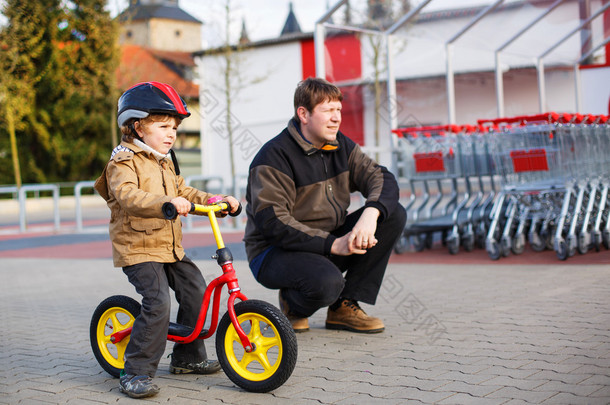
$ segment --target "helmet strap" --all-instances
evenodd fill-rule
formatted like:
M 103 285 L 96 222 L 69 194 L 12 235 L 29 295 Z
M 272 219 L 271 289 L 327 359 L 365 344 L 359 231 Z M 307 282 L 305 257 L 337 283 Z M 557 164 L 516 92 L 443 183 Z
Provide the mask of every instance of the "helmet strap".
M 139 135 L 135 129 L 134 123 L 135 121 L 130 124 L 129 125 L 128 127 L 132 133 L 133 136 L 137 139 L 141 141 L 143 141 L 141 137 Z

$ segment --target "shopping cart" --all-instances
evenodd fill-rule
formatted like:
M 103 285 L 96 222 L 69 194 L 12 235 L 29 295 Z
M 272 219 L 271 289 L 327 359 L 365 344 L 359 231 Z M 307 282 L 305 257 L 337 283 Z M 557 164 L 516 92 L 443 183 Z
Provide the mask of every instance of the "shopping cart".
M 564 260 L 578 252 L 584 255 L 590 249 L 610 248 L 610 205 L 607 200 L 610 193 L 610 126 L 607 116 L 549 113 L 478 121 L 477 126 L 458 125 L 405 128 L 395 129 L 398 162 L 403 182 L 408 180 L 412 196 L 407 206 L 409 218 L 402 237 L 395 247 L 399 253 L 412 246 L 417 252 L 431 246 L 435 235 L 440 233 L 442 241 L 454 255 L 462 245 L 468 251 L 476 246 L 485 247 L 491 259 L 522 253 L 527 243 L 535 251 L 554 249 L 559 259 Z
M 439 235 L 441 240 L 448 248 L 450 253 L 454 254 L 458 252 L 461 244 L 468 251 L 473 250 L 476 242 L 477 224 L 484 219 L 484 213 L 490 211 L 490 191 L 485 191 L 483 176 L 488 174 L 491 169 L 488 151 L 484 144 L 477 142 L 483 139 L 475 127 L 450 125 L 403 128 L 392 130 L 397 137 L 396 143 L 399 147 L 398 159 L 401 172 L 410 184 L 412 198 L 407 205 L 408 221 L 402 236 L 396 246 L 398 252 L 406 251 L 411 245 L 416 252 L 431 247 L 435 238 Z

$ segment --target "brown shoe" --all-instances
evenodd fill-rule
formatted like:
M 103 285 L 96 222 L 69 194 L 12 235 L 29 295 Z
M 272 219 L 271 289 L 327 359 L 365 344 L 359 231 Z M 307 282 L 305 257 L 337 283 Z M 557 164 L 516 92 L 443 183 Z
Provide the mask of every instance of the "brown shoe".
M 362 310 L 356 301 L 348 299 L 344 299 L 336 310 L 328 309 L 326 324 L 326 329 L 341 330 L 346 330 L 361 333 L 378 333 L 383 331 L 385 327 L 381 319 L 369 316 Z
M 279 303 L 280 309 L 285 316 L 287 317 L 291 324 L 295 333 L 305 332 L 309 330 L 308 318 L 302 318 L 291 315 L 289 309 L 288 304 L 283 298 L 280 289 L 279 296 Z

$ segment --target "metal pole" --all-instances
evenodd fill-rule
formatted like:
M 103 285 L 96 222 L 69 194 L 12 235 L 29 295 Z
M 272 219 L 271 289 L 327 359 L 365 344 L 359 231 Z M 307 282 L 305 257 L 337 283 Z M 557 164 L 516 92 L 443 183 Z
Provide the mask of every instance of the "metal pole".
M 325 32 L 324 23 L 329 20 L 336 10 L 338 10 L 341 6 L 347 2 L 347 0 L 340 0 L 324 14 L 321 18 L 316 21 L 314 33 L 314 51 L 316 66 L 316 77 L 321 78 L 326 78 L 325 59 L 325 48 L 324 44 L 325 40 Z
M 314 49 L 315 57 L 316 77 L 321 78 L 326 78 L 325 61 L 325 29 L 323 23 L 316 23 L 315 27 L 314 36 Z
M 538 77 L 538 81 L 539 103 L 539 113 L 544 113 L 546 106 L 545 82 L 544 63 L 542 57 L 541 58 L 536 59 L 536 65 Z
M 426 0 L 421 2 L 418 6 L 414 8 L 402 17 L 387 30 L 386 33 L 391 35 L 393 33 L 420 13 L 423 8 L 433 0 Z
M 500 58 L 499 53 L 502 51 L 532 27 L 544 18 L 558 6 L 566 0 L 557 0 L 547 9 L 524 27 L 517 33 L 498 48 L 495 50 L 495 65 L 496 87 L 497 111 L 499 117 L 504 116 L 504 103 L 503 80 L 503 73 L 500 66 Z
M 455 124 L 456 122 L 455 92 L 454 75 L 452 59 L 453 45 L 449 43 L 445 44 L 446 62 L 446 83 L 447 89 L 448 111 L 448 124 Z
M 582 110 L 581 88 L 581 82 L 579 73 L 579 69 L 580 65 L 578 63 L 573 66 L 574 73 L 575 87 L 575 97 L 576 109 L 576 113 L 580 113 Z
M 496 89 L 497 111 L 497 117 L 504 117 L 504 103 L 503 80 L 503 73 L 500 66 L 500 58 L 499 53 L 497 50 L 495 53 L 495 67 Z
M 599 49 L 607 45 L 610 41 L 610 36 L 597 46 L 590 50 L 584 55 L 580 59 L 574 66 L 575 89 L 576 93 L 576 112 L 582 112 L 582 89 L 580 73 L 580 65 L 589 58 L 591 57 L 591 55 Z
M 565 41 L 577 32 L 581 30 L 585 26 L 586 26 L 594 19 L 601 14 L 610 7 L 610 1 L 598 10 L 586 20 L 582 22 L 579 26 L 568 33 L 568 34 L 558 41 L 539 56 L 540 60 L 546 56 Z
M 449 124 L 455 124 L 456 118 L 455 103 L 456 105 L 455 94 L 454 77 L 452 55 L 453 50 L 452 48 L 452 44 L 488 14 L 501 4 L 505 0 L 498 0 L 484 9 L 476 16 L 463 28 L 445 43 L 446 59 L 446 64 L 447 68 L 446 75 L 447 88 L 448 106 L 448 118 Z
M 539 93 L 540 113 L 544 113 L 544 108 L 546 104 L 545 89 L 544 67 L 542 59 L 555 49 L 573 35 L 587 25 L 594 19 L 610 7 L 610 2 L 608 2 L 586 20 L 582 22 L 579 26 L 572 30 L 544 52 L 538 56 L 537 61 L 538 79 Z M 588 54 L 585 56 L 589 56 L 589 52 Z

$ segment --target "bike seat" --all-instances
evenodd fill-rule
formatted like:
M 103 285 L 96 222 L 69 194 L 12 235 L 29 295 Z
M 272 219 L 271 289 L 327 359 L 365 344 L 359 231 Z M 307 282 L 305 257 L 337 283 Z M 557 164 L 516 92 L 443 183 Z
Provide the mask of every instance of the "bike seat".
M 190 336 L 193 332 L 194 328 L 172 322 L 170 322 L 168 330 L 168 335 L 170 335 L 182 337 L 186 337 Z M 208 329 L 202 329 L 198 337 L 201 338 L 208 333 Z

